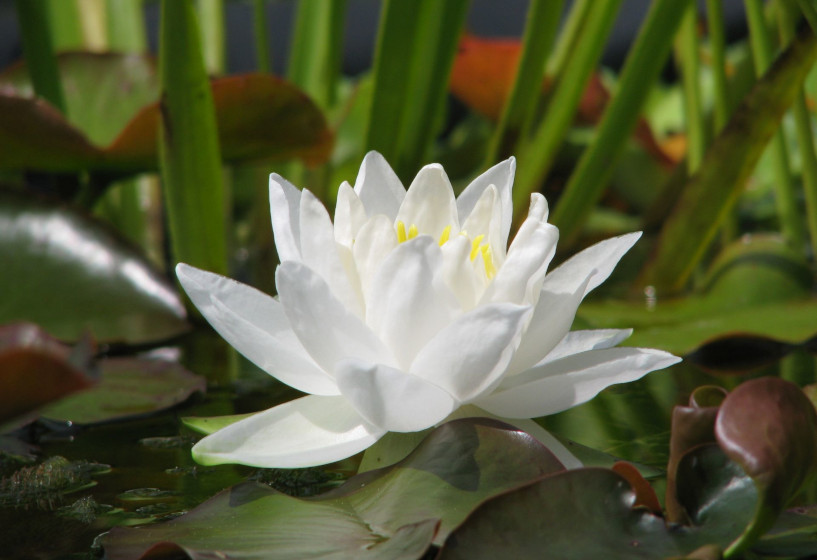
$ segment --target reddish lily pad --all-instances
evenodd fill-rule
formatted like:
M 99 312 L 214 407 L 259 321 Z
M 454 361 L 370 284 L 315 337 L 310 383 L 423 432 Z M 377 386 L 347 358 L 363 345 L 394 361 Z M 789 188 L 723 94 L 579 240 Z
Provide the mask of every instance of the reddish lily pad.
M 205 379 L 188 371 L 176 362 L 157 360 L 116 358 L 99 361 L 101 373 L 100 381 L 96 386 L 83 392 L 72 395 L 42 409 L 40 414 L 46 418 L 83 425 L 130 419 L 148 415 L 168 409 L 185 401 L 197 392 L 204 392 L 206 385 Z
M 563 468 L 544 447 L 531 437 L 503 423 L 485 419 L 464 419 L 448 423 L 434 430 L 412 454 L 396 465 L 354 476 L 341 487 L 313 499 L 297 499 L 254 484 L 243 484 L 227 490 L 185 515 L 169 522 L 134 529 L 116 528 L 101 539 L 108 559 L 160 558 L 163 551 L 184 552 L 189 558 L 238 557 L 250 559 L 339 558 L 400 558 L 392 550 L 407 537 L 414 558 L 419 558 L 433 539 L 439 543 L 478 504 L 487 498 Z M 427 540 L 421 546 L 417 531 L 422 532 Z M 439 526 L 435 537 L 431 530 L 438 522 Z
M 0 326 L 0 424 L 4 423 L 32 412 L 46 404 L 70 394 L 91 387 L 95 381 L 90 362 L 80 363 L 72 357 L 71 349 L 62 344 L 35 325 L 26 323 Z M 73 356 L 91 353 L 81 350 Z M 90 343 L 84 342 L 81 347 L 86 347 Z

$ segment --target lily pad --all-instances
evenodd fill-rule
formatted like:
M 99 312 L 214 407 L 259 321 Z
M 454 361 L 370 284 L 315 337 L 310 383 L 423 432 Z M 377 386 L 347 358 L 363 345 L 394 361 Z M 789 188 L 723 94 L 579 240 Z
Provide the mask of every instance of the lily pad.
M 433 541 L 441 543 L 452 529 L 478 504 L 487 498 L 563 468 L 547 450 L 533 438 L 503 423 L 485 419 L 464 419 L 448 423 L 434 430 L 412 454 L 398 464 L 352 477 L 343 486 L 313 499 L 296 499 L 254 483 L 244 483 L 223 492 L 184 516 L 168 522 L 134 529 L 116 528 L 101 539 L 108 559 L 159 558 L 164 551 L 182 552 L 193 559 L 221 556 L 251 559 L 340 558 L 404 558 L 394 550 L 404 549 L 407 558 L 419 558 Z
M 138 344 L 161 340 L 178 335 L 188 329 L 184 307 L 173 285 L 144 258 L 141 253 L 96 220 L 57 205 L 39 201 L 14 192 L 0 190 L 0 254 L 4 255 L 4 272 L 0 278 L 0 290 L 4 295 L 0 308 L 0 322 L 26 321 L 36 323 L 58 338 L 64 340 L 78 340 L 87 330 L 96 341 Z
M 83 425 L 128 419 L 147 415 L 170 408 L 185 401 L 194 393 L 204 391 L 206 384 L 204 378 L 189 372 L 173 361 L 116 358 L 100 361 L 101 381 L 94 387 L 81 393 L 70 396 L 42 409 L 41 416 L 48 418 Z

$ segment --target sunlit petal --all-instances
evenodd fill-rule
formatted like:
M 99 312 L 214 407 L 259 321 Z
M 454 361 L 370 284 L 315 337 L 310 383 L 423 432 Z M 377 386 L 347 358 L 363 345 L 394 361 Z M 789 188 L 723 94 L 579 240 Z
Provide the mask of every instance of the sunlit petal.
M 430 164 L 421 169 L 408 189 L 406 196 L 398 212 L 396 222 L 402 222 L 407 227 L 414 225 L 419 232 L 430 235 L 435 239 L 439 239 L 447 227 L 451 227 L 451 235 L 456 235 L 460 230 L 455 197 L 449 180 L 442 167 L 437 164 Z
M 355 184 L 354 189 L 363 204 L 367 214 L 370 217 L 377 214 L 383 214 L 393 221 L 406 195 L 406 191 L 399 179 L 382 155 L 376 152 L 369 152 L 365 157 L 360 168 Z

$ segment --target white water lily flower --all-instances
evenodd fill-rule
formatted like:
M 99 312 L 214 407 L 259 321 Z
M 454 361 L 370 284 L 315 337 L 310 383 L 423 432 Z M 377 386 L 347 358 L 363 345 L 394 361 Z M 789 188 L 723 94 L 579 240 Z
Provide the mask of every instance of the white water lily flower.
M 324 206 L 307 189 L 302 191 L 274 173 L 270 178 L 270 201 L 275 241 L 281 263 L 275 274 L 279 300 L 224 277 L 181 264 L 176 269 L 183 288 L 215 330 L 247 358 L 274 377 L 309 395 L 246 418 L 203 438 L 193 449 L 194 458 L 202 464 L 239 463 L 262 467 L 306 467 L 337 461 L 366 449 L 388 432 L 418 432 L 460 415 L 492 415 L 535 431 L 537 425 L 528 419 L 556 413 L 586 401 L 611 384 L 627 382 L 677 362 L 679 358 L 658 350 L 613 347 L 629 336 L 631 330 L 593 330 L 569 332 L 577 307 L 586 294 L 604 281 L 641 234 L 622 235 L 591 246 L 547 274 L 558 236 L 557 228 L 547 223 L 548 207 L 543 195 L 533 194 L 528 215 L 506 252 L 512 216 L 511 189 L 516 162 L 511 158 L 480 175 L 457 198 L 441 165 L 423 167 L 407 191 L 381 155 L 372 151 L 365 157 L 353 189 L 347 182 L 340 186 L 333 224 Z

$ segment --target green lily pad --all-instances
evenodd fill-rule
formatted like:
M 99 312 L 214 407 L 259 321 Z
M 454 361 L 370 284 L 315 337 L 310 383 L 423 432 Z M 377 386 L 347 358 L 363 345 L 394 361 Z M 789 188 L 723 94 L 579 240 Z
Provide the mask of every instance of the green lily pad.
M 191 558 L 211 558 L 219 555 L 249 559 L 344 558 L 419 558 L 433 541 L 441 543 L 452 529 L 477 505 L 487 498 L 563 468 L 555 458 L 537 441 L 505 424 L 487 419 L 464 419 L 448 423 L 434 430 L 412 454 L 396 465 L 354 476 L 341 487 L 313 499 L 295 499 L 258 484 L 247 483 L 228 489 L 184 516 L 168 522 L 134 529 L 117 528 L 103 537 L 101 543 L 108 559 L 159 558 L 164 551 L 184 552 Z M 405 550 L 405 556 L 397 555 L 396 549 Z
M 161 340 L 178 335 L 188 329 L 184 307 L 174 286 L 145 259 L 140 252 L 97 221 L 63 207 L 35 200 L 13 192 L 0 190 L 0 254 L 4 255 L 4 272 L 0 277 L 0 290 L 4 295 L 0 307 L 0 323 L 22 321 L 35 322 L 61 340 L 77 340 L 87 331 L 97 341 L 138 344 Z
M 116 358 L 100 361 L 101 379 L 96 386 L 83 392 L 72 395 L 42 409 L 41 416 L 48 418 L 83 425 L 128 419 L 147 415 L 170 408 L 185 401 L 194 393 L 204 391 L 206 384 L 204 378 L 189 372 L 176 363 L 158 360 Z

